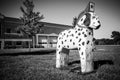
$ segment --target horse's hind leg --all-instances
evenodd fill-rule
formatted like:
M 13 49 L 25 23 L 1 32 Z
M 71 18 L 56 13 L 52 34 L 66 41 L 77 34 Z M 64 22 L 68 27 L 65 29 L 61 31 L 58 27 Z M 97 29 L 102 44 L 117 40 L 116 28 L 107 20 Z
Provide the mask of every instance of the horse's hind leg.
M 85 49 L 87 48 L 84 46 L 82 46 L 81 50 L 79 49 L 80 58 L 81 64 L 81 71 L 84 75 L 84 73 L 89 73 L 93 71 L 93 54 L 91 49 L 89 48 Z
M 59 68 L 67 66 L 69 61 L 69 50 L 65 48 L 60 48 L 62 49 L 57 50 L 56 55 L 56 68 Z
M 62 49 L 61 58 L 61 62 L 63 67 L 66 66 L 68 66 L 69 58 L 69 49 L 63 48 Z

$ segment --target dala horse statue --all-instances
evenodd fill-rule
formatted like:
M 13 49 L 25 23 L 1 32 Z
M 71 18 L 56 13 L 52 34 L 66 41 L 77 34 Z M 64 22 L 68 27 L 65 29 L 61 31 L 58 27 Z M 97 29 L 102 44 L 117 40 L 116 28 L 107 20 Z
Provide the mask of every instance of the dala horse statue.
M 59 34 L 57 43 L 56 54 L 56 68 L 60 68 L 68 65 L 69 54 L 69 50 L 72 49 L 76 49 L 77 47 L 79 54 L 80 58 L 80 62 L 81 72 L 82 74 L 92 72 L 94 70 L 93 67 L 93 54 L 92 50 L 94 46 L 93 32 L 94 28 L 95 30 L 100 28 L 101 25 L 98 17 L 94 12 L 95 6 L 94 8 L 95 4 L 96 3 L 90 2 L 89 3 L 87 7 L 84 11 L 80 13 L 78 17 L 77 22 L 74 28 L 67 30 L 64 31 Z

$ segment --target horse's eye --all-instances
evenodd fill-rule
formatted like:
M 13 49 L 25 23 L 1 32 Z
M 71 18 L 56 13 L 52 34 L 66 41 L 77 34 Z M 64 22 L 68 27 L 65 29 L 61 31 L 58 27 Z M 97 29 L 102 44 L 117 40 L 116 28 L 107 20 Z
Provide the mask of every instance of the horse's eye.
M 83 18 L 80 20 L 83 21 Z

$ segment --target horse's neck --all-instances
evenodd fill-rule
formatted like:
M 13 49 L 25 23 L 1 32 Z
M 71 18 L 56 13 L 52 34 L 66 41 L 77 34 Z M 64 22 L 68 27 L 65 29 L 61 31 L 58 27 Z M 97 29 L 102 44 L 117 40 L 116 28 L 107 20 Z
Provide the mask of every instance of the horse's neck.
M 77 30 L 80 29 L 85 30 L 88 29 L 83 26 L 79 26 L 77 25 L 73 28 Z
M 76 30 L 81 29 L 85 31 L 86 30 L 90 31 L 90 33 L 91 31 L 93 35 L 93 29 L 87 28 L 86 26 L 86 28 L 83 26 L 84 27 L 76 25 L 74 28 Z

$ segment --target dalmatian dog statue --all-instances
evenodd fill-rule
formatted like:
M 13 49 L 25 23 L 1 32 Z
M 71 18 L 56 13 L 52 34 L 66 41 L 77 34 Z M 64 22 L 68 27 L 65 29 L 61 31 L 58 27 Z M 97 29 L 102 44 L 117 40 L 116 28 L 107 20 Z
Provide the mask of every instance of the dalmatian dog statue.
M 88 7 L 81 13 L 79 14 L 76 26 L 74 28 L 67 30 L 64 31 L 59 34 L 58 39 L 56 53 L 56 68 L 60 68 L 66 66 L 67 66 L 69 54 L 69 50 L 74 49 L 76 49 L 77 47 L 80 57 L 81 69 L 81 73 L 88 73 L 93 71 L 93 55 L 92 50 L 94 45 L 93 40 L 93 30 L 95 29 L 99 29 L 100 25 L 101 26 L 98 16 L 95 14 L 93 9 L 91 9 L 90 8 L 93 8 L 94 5 L 93 5 L 92 4 L 94 4 L 90 2 Z M 92 6 L 92 7 L 91 6 L 91 4 Z

